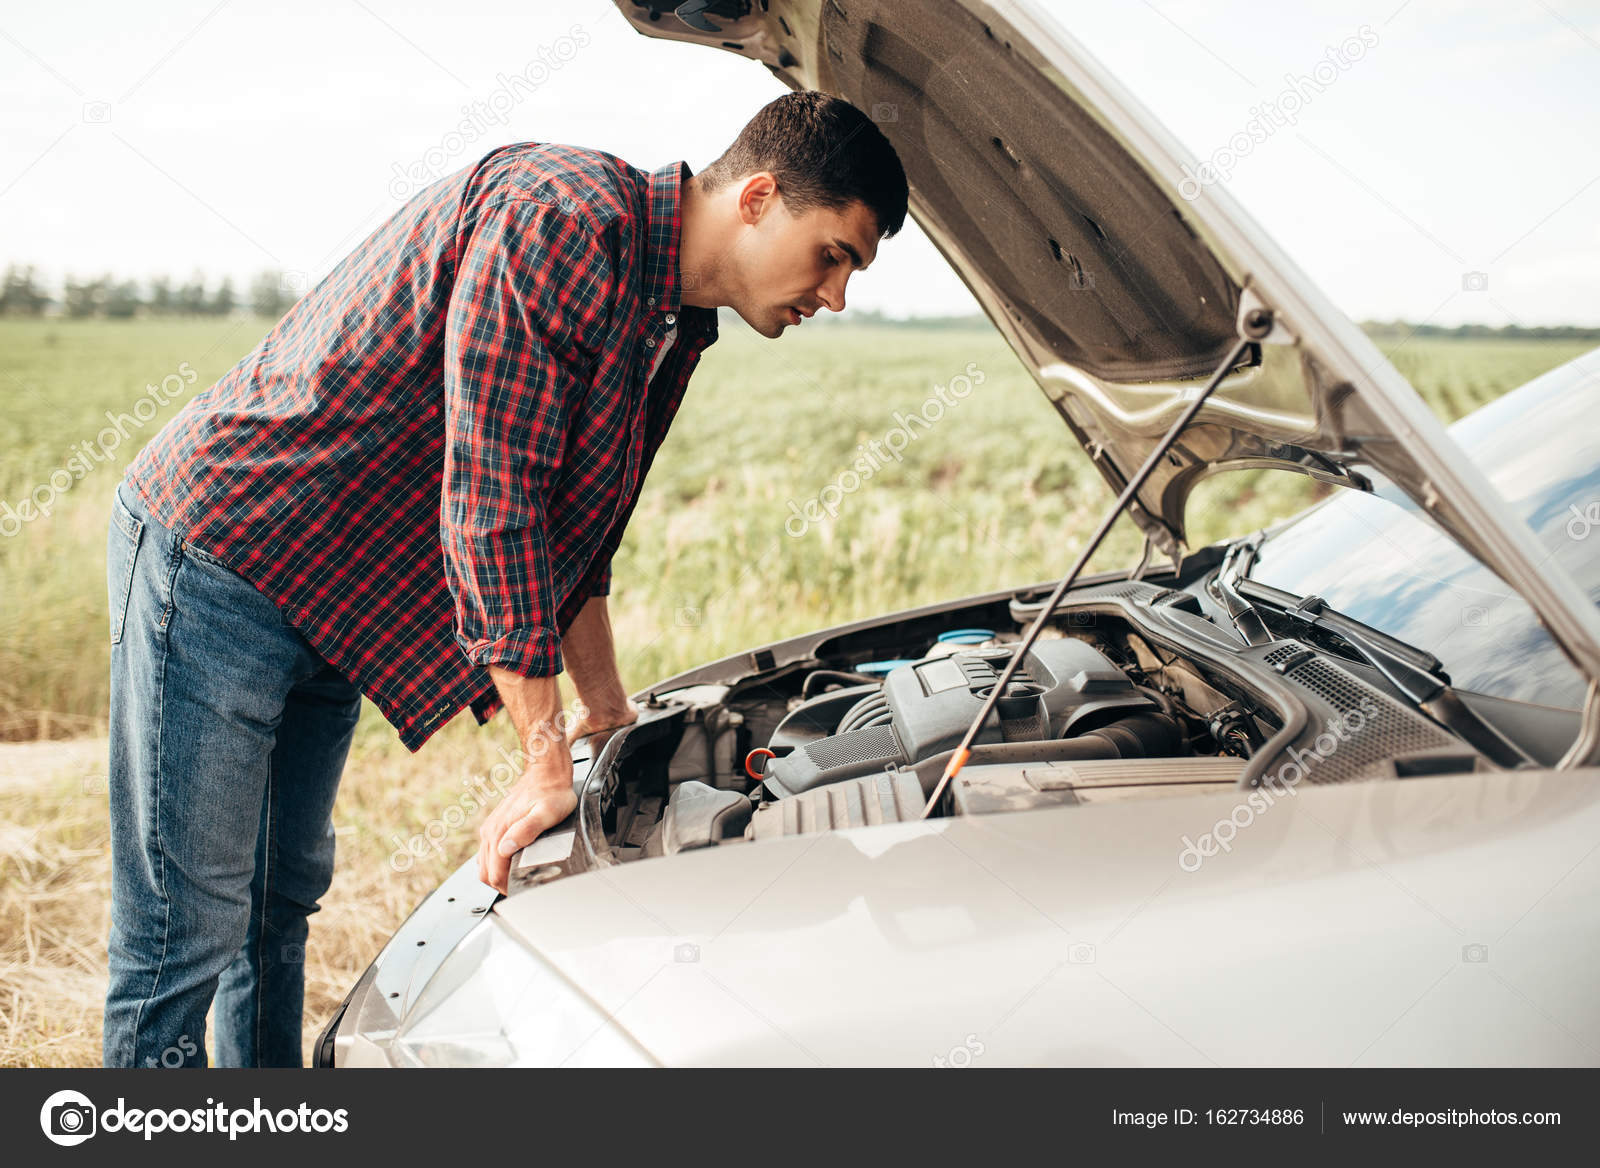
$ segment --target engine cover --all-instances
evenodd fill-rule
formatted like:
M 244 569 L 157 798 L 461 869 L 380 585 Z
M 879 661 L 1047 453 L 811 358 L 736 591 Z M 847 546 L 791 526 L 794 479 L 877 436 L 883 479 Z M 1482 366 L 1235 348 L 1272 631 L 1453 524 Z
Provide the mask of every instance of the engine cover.
M 846 731 L 811 741 L 769 761 L 762 778 L 771 795 L 780 798 L 874 772 L 913 764 L 958 746 L 1015 649 L 1004 646 L 963 651 L 898 667 L 887 675 L 881 690 L 860 699 L 842 719 Z M 1122 714 L 1153 706 L 1122 671 L 1086 641 L 1066 638 L 1035 643 L 980 731 L 976 743 L 1048 740 L 1100 725 Z M 784 737 L 785 725 L 815 721 L 815 705 L 839 700 L 825 694 L 793 712 L 774 736 L 775 747 Z

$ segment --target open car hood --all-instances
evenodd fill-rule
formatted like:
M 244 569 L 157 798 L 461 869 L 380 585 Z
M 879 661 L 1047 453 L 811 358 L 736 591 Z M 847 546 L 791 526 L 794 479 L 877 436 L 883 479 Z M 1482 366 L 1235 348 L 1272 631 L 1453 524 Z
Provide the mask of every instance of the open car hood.
M 841 95 L 872 116 L 900 154 L 911 188 L 911 212 L 1006 337 L 1114 491 L 1120 492 L 1231 348 L 1241 315 L 1262 307 L 1271 311 L 1274 329 L 1222 383 L 1128 510 L 1156 548 L 1176 558 L 1185 551 L 1185 503 L 1196 481 L 1216 471 L 1271 467 L 1367 491 L 1390 482 L 1526 599 L 1586 677 L 1600 677 L 1600 616 L 1449 438 L 1414 390 L 1361 331 L 1336 309 L 1220 186 L 1202 187 L 1191 203 L 1178 193 L 1188 153 L 1067 34 L 1023 3 L 956 0 L 698 0 L 678 5 L 615 0 L 622 13 L 645 35 L 708 45 L 761 61 L 786 85 Z

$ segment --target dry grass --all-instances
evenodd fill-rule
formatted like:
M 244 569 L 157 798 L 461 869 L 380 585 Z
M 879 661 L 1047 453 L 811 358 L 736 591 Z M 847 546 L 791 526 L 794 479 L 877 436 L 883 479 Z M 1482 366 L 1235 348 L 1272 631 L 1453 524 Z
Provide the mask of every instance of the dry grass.
M 104 739 L 0 745 L 0 1066 L 78 1066 L 99 1064 L 102 1004 L 107 980 L 105 945 L 109 914 L 110 859 Z M 417 756 L 390 747 L 390 731 L 369 716 L 363 722 L 335 811 L 339 856 L 335 880 L 312 924 L 306 971 L 305 1053 L 309 1062 L 312 1041 L 351 985 L 415 903 L 476 849 L 471 822 L 442 841 L 444 855 L 432 854 L 400 872 L 391 861 L 395 848 L 436 818 L 459 796 L 463 779 L 489 773 L 499 747 L 513 743 L 503 722 L 479 731 L 469 717 L 446 728 Z
M 0 1065 L 77 1065 L 97 1061 L 101 1000 L 105 986 L 104 936 L 108 919 L 109 843 L 104 804 L 104 743 L 97 740 L 0 746 Z

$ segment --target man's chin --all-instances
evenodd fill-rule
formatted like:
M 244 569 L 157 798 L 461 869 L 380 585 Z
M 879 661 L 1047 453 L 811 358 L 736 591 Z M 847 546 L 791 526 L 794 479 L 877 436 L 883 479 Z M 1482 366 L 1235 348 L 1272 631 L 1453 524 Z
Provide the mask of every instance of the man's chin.
M 773 315 L 754 320 L 742 310 L 734 308 L 742 320 L 760 335 L 768 339 L 777 339 L 790 324 L 787 308 Z

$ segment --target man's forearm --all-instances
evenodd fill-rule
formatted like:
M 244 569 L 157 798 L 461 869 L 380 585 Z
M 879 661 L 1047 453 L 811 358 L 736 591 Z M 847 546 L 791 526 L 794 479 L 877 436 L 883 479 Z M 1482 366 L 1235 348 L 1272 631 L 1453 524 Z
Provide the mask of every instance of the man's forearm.
M 565 726 L 557 723 L 561 709 L 561 695 L 557 676 L 526 677 L 491 664 L 488 670 L 517 732 L 520 746 L 534 762 L 551 751 L 552 746 L 565 743 Z
M 591 597 L 573 622 L 562 641 L 562 655 L 565 669 L 574 686 L 577 697 L 597 724 L 610 724 L 625 715 L 630 706 L 618 671 L 606 596 Z

